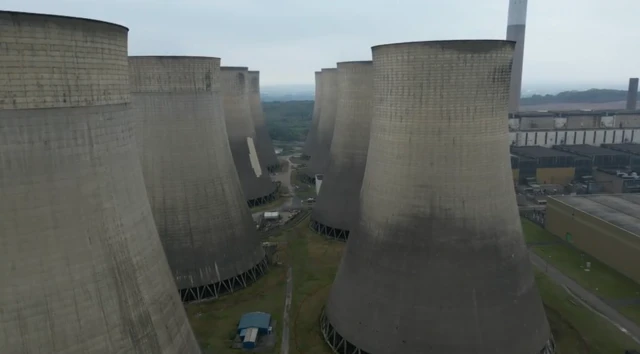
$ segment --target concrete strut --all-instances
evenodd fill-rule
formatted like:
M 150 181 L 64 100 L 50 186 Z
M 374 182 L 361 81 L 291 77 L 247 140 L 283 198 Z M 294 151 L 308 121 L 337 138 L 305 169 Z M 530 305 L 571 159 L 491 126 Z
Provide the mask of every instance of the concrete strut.
M 371 61 L 337 63 L 337 81 L 338 93 L 336 118 L 333 138 L 330 150 L 330 160 L 316 204 L 311 217 L 311 225 L 312 229 L 329 237 L 346 240 L 352 226 L 357 219 L 357 211 L 361 186 L 366 162 L 373 103 L 373 66 Z
M 369 147 L 360 200 L 358 223 L 353 228 L 329 296 L 321 327 L 327 341 L 337 353 L 479 353 L 553 353 L 555 345 L 534 280 L 521 228 L 511 179 L 506 116 L 514 42 L 477 40 L 400 43 L 373 47 L 374 85 L 374 104 Z
M 313 109 L 311 126 L 310 126 L 305 143 L 303 147 L 302 158 L 308 159 L 313 156 L 316 147 L 318 126 L 321 114 L 322 98 L 322 73 L 318 70 L 315 74 L 315 90 L 314 105 Z
M 316 143 L 307 173 L 310 179 L 314 179 L 316 174 L 324 174 L 328 165 L 330 156 L 330 148 L 334 132 L 334 128 L 337 109 L 337 99 L 338 95 L 337 90 L 337 69 L 333 68 L 331 69 L 322 69 L 322 99 L 321 114 L 318 123 Z
M 249 92 L 248 71 L 247 67 L 221 67 L 222 90 L 224 113 L 228 138 L 232 154 L 245 198 L 250 207 L 261 205 L 273 201 L 276 197 L 276 186 L 271 180 L 265 164 L 260 161 L 255 142 L 257 137 L 254 125 L 249 102 Z
M 265 122 L 263 110 L 261 102 L 260 90 L 259 71 L 248 71 L 249 89 L 249 93 L 250 107 L 257 138 L 256 143 L 257 152 L 259 158 L 267 168 L 269 172 L 273 172 L 279 168 L 279 162 L 277 157 Z
M 121 26 L 86 19 L 0 11 L 0 112 L 0 301 L 0 353 L 94 354 L 128 353 L 147 354 L 165 354 L 200 353 L 175 287 L 152 217 L 135 144 L 133 116 L 130 109 L 127 56 L 127 29 Z
M 265 255 L 244 198 L 227 139 L 220 89 L 220 59 L 203 57 L 142 57 L 129 58 L 130 76 L 135 114 L 138 118 L 137 135 L 146 185 L 154 216 L 174 277 L 182 298 L 185 302 L 218 297 L 222 293 L 247 286 L 266 271 Z

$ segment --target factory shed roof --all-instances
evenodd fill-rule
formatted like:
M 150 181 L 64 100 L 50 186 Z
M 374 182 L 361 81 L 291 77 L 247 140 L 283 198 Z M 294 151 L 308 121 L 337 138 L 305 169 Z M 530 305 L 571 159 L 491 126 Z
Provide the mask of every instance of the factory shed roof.
M 616 226 L 628 232 L 640 237 L 640 195 L 636 194 L 616 194 L 614 195 L 592 195 L 570 196 L 555 196 L 550 198 L 558 201 Z
M 636 155 L 640 155 L 640 144 L 630 143 L 623 143 L 621 144 L 602 144 L 602 147 L 609 149 L 631 154 Z
M 267 313 L 261 312 L 253 312 L 244 314 L 241 318 L 237 329 L 239 334 L 243 330 L 249 328 L 258 328 L 261 332 L 265 330 L 269 327 L 271 320 L 271 315 Z
M 628 154 L 618 151 L 611 150 L 596 146 L 584 144 L 577 145 L 554 145 L 553 148 L 559 150 L 575 154 L 586 156 L 596 156 L 603 155 L 601 156 L 623 155 L 627 156 Z
M 553 157 L 572 157 L 576 158 L 577 156 L 569 153 L 540 146 L 524 146 L 520 147 L 511 147 L 511 153 L 517 156 L 521 156 L 530 158 Z

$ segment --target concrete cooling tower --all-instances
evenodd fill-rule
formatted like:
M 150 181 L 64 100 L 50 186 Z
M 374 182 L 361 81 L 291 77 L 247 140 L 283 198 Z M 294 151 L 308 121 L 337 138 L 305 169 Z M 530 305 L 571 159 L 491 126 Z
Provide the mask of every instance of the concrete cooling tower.
M 249 100 L 248 67 L 221 67 L 221 73 L 223 104 L 228 138 L 232 154 L 245 198 L 250 207 L 261 205 L 276 200 L 276 186 L 271 180 L 265 164 L 260 161 L 255 142 L 256 136 Z
M 322 69 L 322 98 L 321 115 L 318 121 L 317 138 L 313 156 L 309 163 L 309 168 L 307 172 L 310 179 L 313 179 L 315 175 L 327 173 L 326 172 L 330 158 L 330 148 L 334 132 L 334 127 L 337 109 L 337 99 L 338 95 L 337 78 L 337 68 Z
M 522 233 L 511 178 L 506 117 L 514 42 L 461 40 L 391 44 L 373 47 L 374 103 L 370 142 L 361 195 L 358 222 L 352 230 L 321 321 L 321 328 L 326 340 L 337 353 L 367 353 L 384 354 L 407 353 L 437 354 L 448 353 L 554 353 L 554 345 L 541 300 L 535 285 Z
M 357 211 L 361 186 L 368 151 L 370 125 L 372 117 L 373 81 L 373 66 L 371 61 L 337 63 L 337 84 L 340 95 L 337 99 L 337 109 L 334 134 L 330 150 L 330 162 L 322 182 L 322 187 L 311 217 L 311 226 L 313 230 L 330 237 L 346 240 L 352 225 L 357 219 Z
M 137 134 L 146 186 L 157 226 L 169 263 L 182 298 L 185 302 L 218 297 L 222 293 L 226 293 L 246 286 L 256 280 L 266 269 L 265 255 L 243 195 L 227 139 L 220 89 L 220 59 L 203 57 L 142 57 L 129 57 L 129 68 L 134 110 L 139 122 Z
M 1 45 L 0 88 L 0 271 L 0 353 L 94 354 L 131 353 L 145 354 L 156 353 L 165 354 L 200 353 L 175 287 L 152 217 L 136 150 L 127 71 L 127 29 L 117 25 L 85 19 L 0 11 L 0 41 Z
M 277 157 L 266 125 L 261 101 L 260 90 L 259 71 L 248 71 L 249 89 L 249 96 L 251 113 L 256 133 L 256 146 L 259 159 L 267 168 L 269 172 L 273 172 L 279 168 L 279 162 Z
M 322 85 L 321 84 L 321 72 L 315 72 L 315 80 L 314 103 L 311 125 L 306 138 L 305 143 L 303 147 L 302 157 L 307 160 L 312 157 L 316 145 L 318 126 L 321 110 L 322 101 L 321 100 Z
M 639 79 L 637 78 L 630 78 L 629 81 L 629 85 L 628 89 L 627 98 L 626 109 L 629 110 L 635 110 L 637 106 L 638 93 L 638 89 Z
M 510 85 L 509 112 L 515 112 L 519 111 L 521 92 L 523 70 L 525 37 L 527 6 L 527 0 L 509 0 L 508 21 L 506 38 L 507 40 L 516 42 L 515 53 L 514 51 L 512 73 Z

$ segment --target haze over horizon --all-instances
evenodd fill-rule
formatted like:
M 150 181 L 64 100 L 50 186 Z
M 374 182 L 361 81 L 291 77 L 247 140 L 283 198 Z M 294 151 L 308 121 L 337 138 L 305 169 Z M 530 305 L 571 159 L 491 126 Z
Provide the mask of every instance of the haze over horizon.
M 257 0 L 217 1 L 190 0 L 176 1 L 142 0 L 3 0 L 2 10 L 31 12 L 83 17 L 117 23 L 129 27 L 129 55 L 189 55 L 222 57 L 222 65 L 245 66 L 261 71 L 262 86 L 272 86 L 297 84 L 310 85 L 314 79 L 313 72 L 324 67 L 332 67 L 339 61 L 371 59 L 370 46 L 396 42 L 454 39 L 504 39 L 506 32 L 508 0 L 481 2 L 470 0 L 452 0 L 445 2 L 430 0 L 404 0 L 402 6 L 387 0 L 306 1 L 284 0 L 269 2 Z M 536 87 L 557 87 L 581 89 L 595 87 L 624 89 L 629 77 L 640 76 L 636 58 L 640 57 L 640 47 L 633 45 L 640 26 L 636 19 L 640 9 L 640 1 L 630 0 L 583 0 L 578 7 L 575 0 L 536 0 L 528 4 L 523 93 Z

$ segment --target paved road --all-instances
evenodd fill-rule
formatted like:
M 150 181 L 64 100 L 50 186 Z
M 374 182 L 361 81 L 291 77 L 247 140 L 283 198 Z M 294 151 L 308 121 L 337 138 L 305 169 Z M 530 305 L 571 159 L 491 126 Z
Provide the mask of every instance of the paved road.
M 287 281 L 286 290 L 285 303 L 283 317 L 283 330 L 281 346 L 281 354 L 288 354 L 289 350 L 289 315 L 292 299 L 292 290 L 293 286 L 292 273 L 292 267 L 290 266 L 287 272 Z
M 531 261 L 535 266 L 545 273 L 555 282 L 568 288 L 572 294 L 579 298 L 585 304 L 617 327 L 623 332 L 627 333 L 631 338 L 640 344 L 640 327 L 628 319 L 595 295 L 584 288 L 554 267 L 546 262 L 531 250 L 529 251 Z

